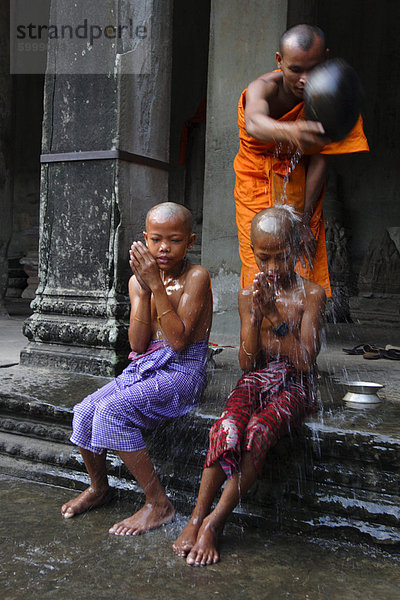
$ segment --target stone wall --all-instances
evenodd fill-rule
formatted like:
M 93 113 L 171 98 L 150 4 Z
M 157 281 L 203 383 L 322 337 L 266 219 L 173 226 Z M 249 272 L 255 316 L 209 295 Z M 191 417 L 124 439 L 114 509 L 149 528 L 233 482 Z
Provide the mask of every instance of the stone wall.
M 214 294 L 219 310 L 236 306 L 237 292 L 240 286 L 239 281 L 240 264 L 235 217 L 233 161 L 238 148 L 237 107 L 240 94 L 250 81 L 275 67 L 275 54 L 281 32 L 286 29 L 287 2 L 229 0 L 212 0 L 211 8 L 207 119 L 202 256 L 203 264 L 209 269 L 215 281 Z
M 169 136 L 171 34 L 171 2 L 162 0 L 144 1 L 140 7 L 151 32 L 148 62 L 140 63 L 143 70 L 132 70 L 132 63 L 136 58 L 134 41 L 124 38 L 113 45 L 103 44 L 102 74 L 98 74 L 90 53 L 76 53 L 74 46 L 51 40 L 48 53 L 48 72 L 46 76 L 41 191 L 40 282 L 33 305 L 35 312 L 25 324 L 24 331 L 30 342 L 21 355 L 22 364 L 49 365 L 71 370 L 114 375 L 125 364 L 128 351 L 127 336 L 127 320 L 129 308 L 127 289 L 129 275 L 128 252 L 132 240 L 141 237 L 145 214 L 150 206 L 167 199 L 168 176 L 165 167 L 168 160 Z M 76 4 L 74 9 L 98 23 L 120 18 L 132 8 L 129 2 L 108 0 L 100 4 L 92 0 L 84 5 Z M 51 4 L 51 19 L 67 22 L 71 19 L 70 6 L 54 0 Z
M 0 314 L 6 314 L 4 302 L 8 279 L 8 249 L 12 233 L 12 163 L 11 150 L 12 146 L 11 139 L 12 99 L 12 79 L 9 73 L 9 2 L 2 2 L 0 6 L 0 212 L 1 216 L 0 221 Z

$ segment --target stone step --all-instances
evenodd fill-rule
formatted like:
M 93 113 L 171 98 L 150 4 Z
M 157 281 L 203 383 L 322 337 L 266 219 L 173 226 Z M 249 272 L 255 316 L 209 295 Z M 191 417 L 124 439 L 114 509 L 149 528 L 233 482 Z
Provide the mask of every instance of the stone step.
M 312 469 L 310 477 L 314 482 L 338 486 L 349 489 L 364 490 L 373 492 L 378 491 L 383 494 L 400 494 L 400 489 L 399 478 L 396 472 L 392 471 L 379 470 L 379 466 L 360 464 L 359 462 L 353 463 L 349 461 L 341 463 L 336 460 L 332 460 L 328 462 L 313 462 Z
M 381 543 L 395 543 L 399 542 L 400 522 L 398 508 L 400 501 L 399 477 L 400 455 L 399 407 L 387 403 L 378 410 L 367 413 L 347 411 L 339 404 L 344 391 L 330 380 L 328 387 L 322 380 L 321 391 L 325 410 L 306 421 L 299 433 L 285 437 L 268 454 L 263 476 L 250 491 L 235 512 L 236 519 L 265 527 L 301 531 L 319 529 L 341 535 L 359 534 Z M 73 404 L 108 380 L 103 378 L 61 373 L 41 373 L 37 384 L 27 386 L 26 382 L 35 370 L 17 370 L 8 388 L 4 385 L 0 393 L 0 471 L 75 489 L 84 489 L 88 481 L 80 454 L 69 441 Z M 182 419 L 165 424 L 146 436 L 146 443 L 162 483 L 179 510 L 187 514 L 195 500 L 208 443 L 209 428 L 221 411 L 225 399 L 240 374 L 236 367 L 222 361 L 212 369 L 209 385 L 202 404 Z M 143 499 L 142 493 L 116 454 L 110 451 L 106 462 L 112 485 L 123 495 L 138 501 Z
M 72 422 L 72 409 L 55 405 L 32 396 L 5 391 L 0 392 L 0 413 L 7 415 L 16 415 L 25 417 L 28 419 L 38 420 L 49 423 L 58 423 L 66 426 L 70 426 Z
M 400 462 L 400 436 L 398 430 L 390 435 L 390 424 L 399 422 L 400 408 L 394 405 L 386 404 L 385 408 L 376 413 L 351 413 L 345 414 L 344 410 L 326 410 L 310 418 L 303 426 L 301 435 L 304 439 L 304 444 L 314 463 L 321 465 L 325 461 L 337 461 L 339 475 L 341 464 L 363 463 L 366 474 L 375 465 L 380 467 L 376 475 L 378 479 L 383 471 L 397 473 Z M 49 403 L 35 397 L 3 390 L 0 394 L 0 426 L 7 431 L 26 432 L 34 437 L 47 437 L 54 440 L 68 439 L 72 421 L 72 408 Z M 187 454 L 188 446 L 196 454 L 204 455 L 207 444 L 207 435 L 210 426 L 222 409 L 222 398 L 231 386 L 230 376 L 225 374 L 222 381 L 215 376 L 211 381 L 202 404 L 182 419 L 158 428 L 155 437 L 154 452 L 164 454 L 164 448 L 172 445 L 167 438 L 179 439 L 180 443 L 172 448 L 174 457 L 183 459 Z M 325 468 L 333 475 L 337 475 L 330 464 Z
M 316 482 L 330 483 L 350 490 L 355 488 L 390 494 L 399 494 L 400 488 L 398 473 L 400 450 L 400 443 L 398 439 L 365 432 L 353 432 L 339 431 L 318 420 L 312 420 L 304 424 L 300 434 L 296 438 L 296 469 L 293 477 L 287 464 L 289 460 L 293 460 L 293 442 L 285 443 L 284 439 L 272 454 L 274 462 L 279 462 L 281 471 L 284 470 L 287 478 L 297 479 L 301 478 Z M 146 435 L 147 444 L 152 457 L 162 463 L 169 459 L 180 465 L 180 470 L 200 470 L 205 457 L 208 440 L 208 432 L 214 418 L 203 406 L 182 419 L 158 427 L 156 431 Z M 13 397 L 8 399 L 6 413 L 0 397 L 0 430 L 7 432 L 53 442 L 69 443 L 71 431 L 72 410 L 60 407 L 56 407 L 42 402 Z M 268 467 L 273 469 L 273 463 Z
M 361 534 L 373 541 L 384 544 L 395 544 L 400 542 L 400 497 L 381 494 L 372 494 L 363 490 L 349 490 L 351 494 L 345 494 L 343 489 L 305 480 L 297 481 L 289 477 L 278 486 L 265 479 L 258 481 L 235 512 L 235 521 L 269 528 L 293 531 L 316 530 L 339 531 L 345 537 Z M 3 432 L 0 435 L 0 472 L 78 490 L 84 489 L 89 483 L 80 455 L 72 445 Z M 154 461 L 162 482 L 178 510 L 186 513 L 193 504 L 199 483 L 200 469 L 187 468 L 185 472 L 180 464 L 170 457 L 162 463 Z M 118 457 L 113 453 L 109 453 L 107 466 L 111 484 L 118 492 L 119 497 L 129 499 L 135 503 L 143 501 L 143 493 L 128 473 Z
M 26 416 L 22 416 L 19 418 L 5 414 L 0 414 L 0 431 L 11 433 L 32 438 L 42 439 L 46 441 L 63 442 L 68 443 L 71 432 L 71 427 L 60 425 L 58 422 L 52 423 L 45 420 L 41 421 L 39 417 L 34 420 Z

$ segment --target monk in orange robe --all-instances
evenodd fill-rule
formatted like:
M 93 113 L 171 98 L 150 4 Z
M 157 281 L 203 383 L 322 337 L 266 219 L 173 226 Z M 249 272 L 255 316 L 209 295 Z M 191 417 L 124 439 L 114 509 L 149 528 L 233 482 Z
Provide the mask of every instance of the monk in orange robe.
M 326 252 L 325 233 L 322 209 L 327 158 L 328 154 L 340 154 L 369 151 L 369 147 L 363 131 L 361 115 L 351 132 L 343 141 L 332 143 L 325 135 L 321 123 L 305 120 L 303 96 L 308 73 L 328 57 L 329 51 L 326 47 L 323 32 L 317 27 L 306 25 L 297 25 L 283 34 L 280 44 L 280 51 L 276 53 L 277 70 L 263 75 L 252 83 L 242 92 L 239 102 L 238 118 L 240 147 L 234 162 L 236 177 L 235 196 L 240 258 L 242 262 L 241 287 L 251 284 L 258 269 L 250 245 L 250 223 L 255 214 L 267 207 L 280 203 L 291 204 L 301 217 L 302 254 L 295 269 L 300 275 L 321 285 L 329 298 L 331 293 Z

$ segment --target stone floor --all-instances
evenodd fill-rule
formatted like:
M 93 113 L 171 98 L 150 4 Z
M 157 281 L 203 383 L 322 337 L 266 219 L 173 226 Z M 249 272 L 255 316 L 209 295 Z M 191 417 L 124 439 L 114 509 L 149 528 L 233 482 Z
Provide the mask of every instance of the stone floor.
M 0 561 L 1 569 L 0 582 L 3 600 L 85 599 L 90 600 L 133 598 L 140 600 L 168 600 L 218 598 L 225 600 L 277 600 L 281 598 L 296 600 L 391 600 L 400 597 L 400 559 L 385 552 L 367 547 L 297 536 L 267 535 L 235 525 L 228 525 L 221 541 L 221 563 L 205 568 L 188 567 L 183 559 L 174 555 L 170 546 L 186 522 L 185 518 L 179 515 L 173 524 L 139 537 L 118 537 L 107 534 L 108 527 L 134 510 L 134 506 L 117 500 L 107 506 L 71 520 L 64 520 L 59 513 L 59 506 L 72 495 L 68 490 L 0 475 L 0 495 L 2 508 Z

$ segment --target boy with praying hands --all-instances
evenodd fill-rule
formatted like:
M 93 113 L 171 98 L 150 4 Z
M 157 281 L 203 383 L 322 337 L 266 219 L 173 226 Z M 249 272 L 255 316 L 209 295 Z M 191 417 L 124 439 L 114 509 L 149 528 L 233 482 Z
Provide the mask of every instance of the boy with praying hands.
M 106 503 L 111 496 L 106 470 L 106 450 L 116 451 L 145 493 L 145 505 L 132 516 L 114 525 L 108 532 L 119 535 L 138 535 L 167 523 L 174 519 L 174 509 L 159 481 L 147 451 L 142 432 L 154 429 L 160 423 L 184 415 L 199 403 L 206 384 L 206 367 L 208 340 L 212 317 L 212 294 L 208 271 L 200 265 L 191 264 L 185 257 L 186 251 L 191 248 L 195 240 L 192 230 L 192 215 L 185 207 L 171 202 L 166 202 L 151 208 L 146 217 L 145 245 L 140 241 L 133 242 L 130 251 L 130 266 L 133 273 L 129 282 L 129 292 L 131 304 L 129 340 L 132 351 L 129 356 L 131 362 L 121 375 L 74 407 L 72 442 L 78 445 L 90 478 L 90 486 L 78 496 L 62 506 L 61 513 L 66 519 Z

